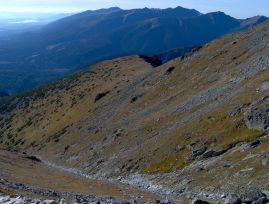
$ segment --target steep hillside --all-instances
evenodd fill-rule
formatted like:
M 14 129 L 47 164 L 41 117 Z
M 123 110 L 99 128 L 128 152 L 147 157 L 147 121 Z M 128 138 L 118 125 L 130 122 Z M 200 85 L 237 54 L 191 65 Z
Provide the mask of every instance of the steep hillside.
M 4 98 L 1 102 L 1 132 L 0 147 L 7 150 L 25 152 L 56 164 L 79 169 L 87 174 L 100 178 L 118 179 L 123 182 L 145 188 L 149 190 L 174 197 L 185 195 L 192 197 L 211 197 L 211 199 L 222 199 L 222 194 L 229 192 L 241 194 L 250 187 L 268 190 L 268 137 L 269 49 L 269 22 L 259 26 L 226 36 L 203 46 L 199 49 L 158 67 L 152 67 L 150 62 L 155 59 L 136 56 L 127 57 L 103 62 L 93 66 L 88 70 L 16 97 Z
M 191 10 L 180 7 L 172 9 L 150 9 L 146 8 L 142 9 L 124 10 L 117 8 L 104 9 L 95 11 L 88 11 L 68 17 L 52 23 L 35 32 L 30 32 L 10 37 L 4 40 L 0 40 L 0 80 L 0 90 L 10 93 L 19 92 L 71 73 L 88 65 L 104 60 L 132 54 L 158 54 L 173 49 L 183 48 L 196 46 L 202 44 L 218 37 L 236 30 L 241 29 L 263 22 L 266 18 L 261 17 L 252 19 L 247 19 L 247 22 L 233 18 L 221 12 L 202 14 L 195 10 Z

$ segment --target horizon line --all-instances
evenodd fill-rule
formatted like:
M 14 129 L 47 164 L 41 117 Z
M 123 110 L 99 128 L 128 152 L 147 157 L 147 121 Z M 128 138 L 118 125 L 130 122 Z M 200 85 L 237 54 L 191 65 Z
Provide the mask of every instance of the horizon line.
M 33 14 L 75 14 L 82 13 L 88 11 L 95 11 L 104 9 L 117 8 L 122 9 L 120 10 L 125 10 L 144 9 L 154 9 L 158 10 L 171 9 L 182 8 L 192 10 L 194 10 L 202 14 L 206 14 L 220 12 L 225 13 L 225 14 L 238 19 L 245 19 L 260 16 L 268 17 L 268 16 L 260 14 L 258 14 L 250 16 L 244 18 L 240 17 L 236 17 L 233 15 L 229 14 L 224 11 L 219 10 L 203 13 L 200 11 L 194 8 L 191 8 L 180 6 L 159 8 L 157 7 L 145 7 L 129 8 L 125 8 L 118 6 L 114 5 L 116 6 L 104 7 L 96 8 L 92 9 L 88 8 L 90 9 L 81 10 L 83 9 L 71 10 L 53 10 L 49 11 L 41 8 L 37 11 L 29 10 L 24 10 L 22 9 L 18 10 L 4 9 L 0 9 L 0 11 L 3 15 L 3 13 L 16 14 L 26 14 L 24 13 Z M 1 17 L 1 13 L 0 15 Z

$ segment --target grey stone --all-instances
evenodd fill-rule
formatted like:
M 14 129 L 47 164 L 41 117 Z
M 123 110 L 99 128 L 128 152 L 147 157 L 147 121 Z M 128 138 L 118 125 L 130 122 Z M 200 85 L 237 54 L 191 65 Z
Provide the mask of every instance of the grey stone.
M 241 204 L 242 202 L 240 198 L 238 196 L 234 194 L 229 194 L 226 198 L 224 202 L 224 204 Z
M 265 197 L 261 197 L 263 198 L 259 198 L 258 200 L 253 202 L 252 204 L 264 204 L 268 203 L 268 199 Z
M 217 151 L 213 150 L 209 150 L 205 152 L 202 157 L 205 159 L 211 158 L 212 157 L 216 157 L 221 155 L 225 153 L 226 152 L 228 151 L 226 150 L 219 150 Z
M 233 117 L 241 113 L 242 111 L 243 110 L 247 108 L 250 104 L 250 103 L 246 104 L 243 104 L 238 107 L 237 107 L 232 111 L 228 114 L 230 115 L 228 116 Z
M 241 192 L 240 196 L 241 200 L 245 203 L 251 203 L 255 201 L 257 201 L 262 198 L 266 197 L 266 195 L 264 194 L 258 189 L 254 187 L 249 187 L 245 189 L 244 188 L 243 192 Z
M 59 202 L 59 204 L 67 204 L 66 200 L 65 199 L 61 199 Z
M 192 156 L 194 159 L 199 156 L 206 152 L 207 148 L 205 147 L 201 147 L 203 148 L 196 149 L 192 151 Z
M 165 201 L 161 201 L 161 204 L 171 204 L 171 201 L 167 200 L 163 200 Z
M 44 200 L 44 201 L 40 203 L 42 204 L 58 204 L 56 201 L 52 200 Z
M 24 204 L 26 203 L 22 200 L 18 200 L 13 203 L 15 204 Z
M 256 108 L 251 109 L 251 110 L 246 113 L 245 114 L 245 121 L 248 128 L 252 129 L 256 129 L 262 131 L 269 131 L 269 104 L 267 104 L 262 107 L 258 109 Z

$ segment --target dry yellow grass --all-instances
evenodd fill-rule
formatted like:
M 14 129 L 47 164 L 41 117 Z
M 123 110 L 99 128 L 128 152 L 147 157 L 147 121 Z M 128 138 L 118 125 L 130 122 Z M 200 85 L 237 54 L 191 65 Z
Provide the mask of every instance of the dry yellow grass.
M 257 92 L 258 88 L 267 81 L 269 76 L 268 65 L 260 63 L 252 64 L 268 53 L 268 46 L 264 46 L 269 39 L 260 37 L 268 35 L 268 22 L 256 28 L 226 36 L 207 44 L 200 50 L 185 58 L 179 58 L 157 68 L 153 68 L 141 58 L 137 56 L 127 57 L 104 62 L 96 65 L 90 70 L 79 73 L 71 78 L 59 81 L 48 87 L 34 91 L 25 96 L 18 97 L 13 104 L 9 102 L 7 107 L 2 105 L 0 147 L 6 149 L 15 149 L 19 151 L 26 151 L 30 154 L 38 155 L 64 165 L 79 168 L 88 173 L 112 176 L 124 175 L 136 172 L 153 174 L 180 171 L 196 164 L 190 158 L 192 153 L 188 146 L 195 142 L 202 142 L 209 149 L 223 150 L 232 145 L 250 142 L 264 135 L 262 131 L 248 129 L 244 122 L 243 110 L 232 117 L 230 113 L 244 104 L 250 104 L 268 92 Z M 211 172 L 202 172 L 203 178 L 194 173 L 197 179 L 206 180 L 206 175 L 211 175 Z M 242 154 L 233 153 L 229 158 L 238 161 Z M 100 93 L 108 93 L 97 102 L 94 98 Z M 171 67 L 176 67 L 169 76 L 164 73 Z M 178 151 L 179 146 L 186 148 L 182 151 Z M 248 165 L 243 163 L 241 168 Z

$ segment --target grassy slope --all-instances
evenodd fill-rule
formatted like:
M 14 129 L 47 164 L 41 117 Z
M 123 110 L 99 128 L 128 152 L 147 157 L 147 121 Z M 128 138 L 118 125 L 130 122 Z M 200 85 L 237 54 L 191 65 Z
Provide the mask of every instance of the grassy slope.
M 244 122 L 244 110 L 233 115 L 231 113 L 238 109 L 243 104 L 249 104 L 266 95 L 266 91 L 256 91 L 262 84 L 267 83 L 269 78 L 268 55 L 269 48 L 268 44 L 269 24 L 267 23 L 249 30 L 229 35 L 205 45 L 198 51 L 186 57 L 176 59 L 155 69 L 137 56 L 122 58 L 97 64 L 91 71 L 80 73 L 68 80 L 61 80 L 50 86 L 11 100 L 2 105 L 0 148 L 13 149 L 38 155 L 61 164 L 80 168 L 87 172 L 100 175 L 120 175 L 135 172 L 151 174 L 181 171 L 190 168 L 186 174 L 190 174 L 199 181 L 209 181 L 214 172 L 220 179 L 223 175 L 218 167 L 225 165 L 221 163 L 216 167 L 208 165 L 208 170 L 198 175 L 192 168 L 198 165 L 201 160 L 192 158 L 191 146 L 201 146 L 214 150 L 225 150 L 240 144 L 249 142 L 266 134 L 260 131 L 248 129 Z M 221 159 L 228 158 L 239 165 L 230 170 L 228 177 L 245 168 L 249 168 L 249 164 L 242 160 L 248 153 L 235 152 L 227 152 Z M 108 92 L 106 96 L 95 102 L 96 94 Z M 261 168 L 260 160 L 256 160 L 252 167 Z M 260 147 L 267 154 L 267 142 Z M 165 72 L 171 67 L 175 68 L 170 75 Z M 257 177 L 265 173 L 257 171 Z M 133 102 L 134 96 L 138 99 Z M 220 180 L 218 185 L 225 180 Z M 267 165 L 262 169 L 268 169 Z
M 113 196 L 114 198 L 131 200 L 135 196 L 140 197 L 144 201 L 151 201 L 158 198 L 156 195 L 148 193 L 143 192 L 135 188 L 128 186 L 121 185 L 117 184 L 113 184 L 105 181 L 86 179 L 82 177 L 61 171 L 47 166 L 40 162 L 37 162 L 30 159 L 26 158 L 26 155 L 13 153 L 5 151 L 0 151 L 0 162 L 1 170 L 0 175 L 1 179 L 5 179 L 11 183 L 21 183 L 28 186 L 34 187 L 38 187 L 44 189 L 52 189 L 58 192 L 65 192 L 81 194 L 86 195 L 93 195 L 102 197 L 106 197 Z M 22 194 L 26 196 L 35 197 L 40 197 L 41 195 L 23 191 L 19 192 L 13 189 L 9 189 L 4 186 L 0 185 L 0 192 L 2 191 L 12 195 L 13 194 Z

